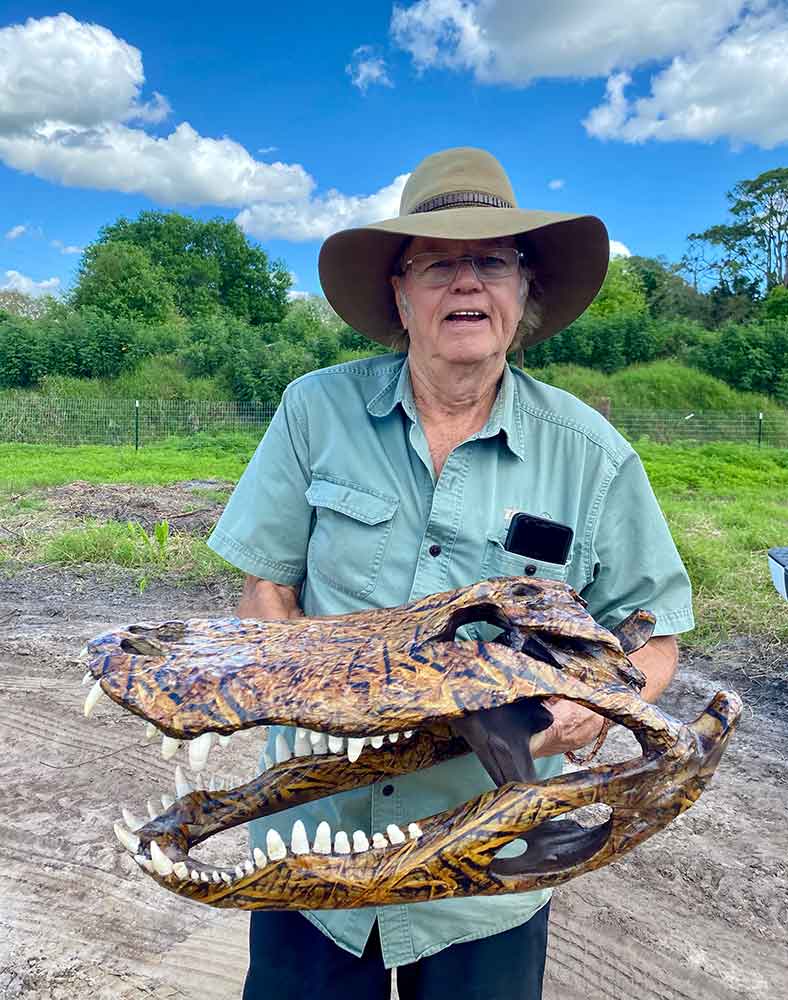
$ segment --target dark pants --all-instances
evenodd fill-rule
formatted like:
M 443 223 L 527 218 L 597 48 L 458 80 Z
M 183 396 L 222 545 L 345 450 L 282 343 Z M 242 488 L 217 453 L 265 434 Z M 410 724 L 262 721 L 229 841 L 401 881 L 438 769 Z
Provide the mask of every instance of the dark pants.
M 390 987 L 390 973 L 384 969 L 376 923 L 368 940 L 363 956 L 359 958 L 340 948 L 297 913 L 272 911 L 253 911 L 250 924 L 250 964 L 242 1000 L 269 1000 L 273 997 L 297 996 L 322 1000 L 388 1000 Z M 398 989 L 401 1000 L 425 1000 L 443 996 L 458 1000 L 541 1000 L 548 931 L 549 903 L 525 924 L 496 935 L 449 947 L 428 958 L 397 968 Z

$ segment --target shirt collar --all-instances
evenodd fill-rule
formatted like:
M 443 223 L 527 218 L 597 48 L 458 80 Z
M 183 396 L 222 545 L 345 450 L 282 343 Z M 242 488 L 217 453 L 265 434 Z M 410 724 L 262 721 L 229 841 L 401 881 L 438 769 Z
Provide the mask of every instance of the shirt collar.
M 501 384 L 489 417 L 485 425 L 473 438 L 485 439 L 501 435 L 509 450 L 521 460 L 525 461 L 525 450 L 524 431 L 518 397 L 518 387 L 510 366 L 506 364 Z M 406 357 L 400 369 L 375 397 L 367 405 L 367 411 L 374 417 L 387 417 L 399 404 L 410 419 L 416 423 L 417 415 Z

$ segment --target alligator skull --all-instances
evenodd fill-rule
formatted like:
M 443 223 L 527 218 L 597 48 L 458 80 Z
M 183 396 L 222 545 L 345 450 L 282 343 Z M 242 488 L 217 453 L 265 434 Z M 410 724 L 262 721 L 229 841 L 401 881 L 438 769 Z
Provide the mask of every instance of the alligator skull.
M 285 746 L 273 764 L 248 784 L 209 790 L 179 786 L 179 798 L 145 824 L 116 825 L 116 834 L 156 882 L 182 896 L 220 907 L 284 909 L 346 908 L 524 891 L 558 884 L 615 860 L 666 825 L 696 801 L 714 771 L 742 709 L 737 694 L 720 692 L 693 724 L 677 722 L 638 696 L 645 678 L 625 656 L 650 638 L 654 618 L 637 611 L 612 634 L 588 616 L 583 600 L 565 583 L 531 578 L 497 578 L 390 609 L 378 609 L 332 617 L 269 621 L 233 618 L 138 625 L 97 638 L 88 645 L 89 676 L 95 680 L 85 711 L 101 692 L 163 733 L 165 749 L 189 739 L 192 762 L 202 761 L 212 740 L 255 725 L 282 724 L 298 727 L 294 757 Z M 224 829 L 338 792 L 433 765 L 475 751 L 497 787 L 437 816 L 413 817 L 406 833 L 394 825 L 369 839 L 365 831 L 334 834 L 321 822 L 310 847 L 303 824 L 295 823 L 289 849 L 275 831 L 269 831 L 266 849 L 233 868 L 213 868 L 189 857 L 190 848 Z M 597 765 L 541 781 L 536 779 L 528 741 L 552 722 L 546 699 L 569 698 L 632 730 L 642 754 L 626 762 Z M 503 630 L 496 642 L 454 641 L 458 627 L 484 621 Z M 567 814 L 592 803 L 605 803 L 611 810 L 606 820 L 588 829 Z M 528 847 L 519 857 L 496 858 L 502 847 L 520 837 Z

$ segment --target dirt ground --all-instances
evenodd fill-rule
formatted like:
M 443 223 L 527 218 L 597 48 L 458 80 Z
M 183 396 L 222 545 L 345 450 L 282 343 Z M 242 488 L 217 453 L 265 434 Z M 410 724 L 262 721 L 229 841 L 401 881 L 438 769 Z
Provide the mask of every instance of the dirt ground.
M 4 1000 L 84 1000 L 88 998 L 226 1000 L 241 996 L 248 916 L 187 903 L 153 885 L 130 865 L 111 832 L 122 803 L 143 816 L 149 790 L 171 791 L 173 764 L 163 761 L 156 746 L 145 743 L 141 723 L 108 706 L 83 719 L 82 667 L 74 657 L 86 640 L 110 628 L 135 621 L 227 613 L 235 601 L 234 584 L 186 588 L 153 581 L 141 595 L 132 574 L 80 572 L 33 566 L 0 578 L 0 997 Z M 683 656 L 678 678 L 662 704 L 682 720 L 697 716 L 716 690 L 731 686 L 746 698 L 745 716 L 713 781 L 694 808 L 620 862 L 559 889 L 554 900 L 545 999 L 772 1000 L 788 996 L 788 650 L 758 650 L 743 642 L 730 645 L 712 657 Z M 247 776 L 255 758 L 254 735 L 230 749 L 227 770 Z M 615 730 L 604 752 L 620 758 L 634 751 L 628 732 Z

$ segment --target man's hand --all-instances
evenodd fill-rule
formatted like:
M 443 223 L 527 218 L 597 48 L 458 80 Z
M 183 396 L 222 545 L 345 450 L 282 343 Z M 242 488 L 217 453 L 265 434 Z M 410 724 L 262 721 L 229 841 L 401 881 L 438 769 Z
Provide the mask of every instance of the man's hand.
M 535 758 L 576 750 L 592 742 L 599 735 L 604 721 L 603 717 L 584 707 L 568 700 L 552 697 L 544 702 L 554 715 L 554 723 L 546 730 L 533 736 L 530 741 L 531 752 Z M 654 701 L 665 690 L 675 673 L 678 660 L 678 647 L 674 636 L 654 637 L 639 650 L 631 654 L 629 658 L 646 676 L 646 684 L 640 695 L 647 701 Z
M 237 610 L 238 618 L 256 618 L 262 620 L 270 620 L 303 617 L 303 612 L 298 603 L 299 588 L 281 585 L 247 574 Z

